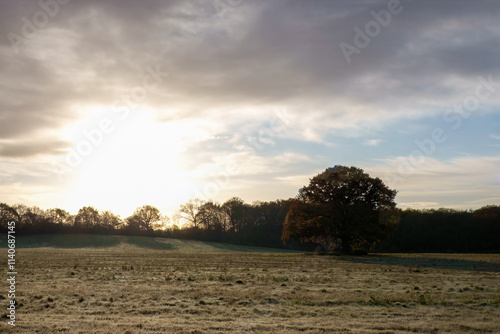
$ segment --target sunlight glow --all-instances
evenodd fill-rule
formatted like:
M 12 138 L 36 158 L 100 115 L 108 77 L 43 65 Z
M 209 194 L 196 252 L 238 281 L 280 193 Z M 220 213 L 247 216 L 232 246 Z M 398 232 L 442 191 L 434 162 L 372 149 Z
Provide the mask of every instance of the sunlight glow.
M 84 158 L 76 173 L 76 185 L 67 199 L 67 205 L 72 211 L 76 211 L 83 206 L 92 205 L 101 210 L 110 210 L 119 214 L 124 218 L 132 213 L 136 208 L 145 204 L 153 205 L 165 212 L 170 210 L 172 206 L 176 206 L 189 197 L 187 181 L 183 179 L 182 174 L 179 168 L 176 143 L 181 134 L 173 131 L 171 126 L 167 132 L 165 124 L 155 122 L 148 111 L 142 111 L 136 113 L 124 122 L 115 124 L 113 131 L 105 136 L 101 144 L 94 147 L 93 152 Z M 74 147 L 78 146 L 78 142 L 74 142 Z

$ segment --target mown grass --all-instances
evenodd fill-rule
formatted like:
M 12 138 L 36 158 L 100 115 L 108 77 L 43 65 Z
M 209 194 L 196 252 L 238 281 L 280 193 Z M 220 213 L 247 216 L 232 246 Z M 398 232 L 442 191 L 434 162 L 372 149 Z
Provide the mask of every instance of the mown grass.
M 111 247 L 89 248 L 34 248 L 18 249 L 19 270 L 17 291 L 18 315 L 16 328 L 9 328 L 4 318 L 0 325 L 0 332 L 46 333 L 218 333 L 500 333 L 500 255 L 453 255 L 431 254 L 367 256 L 362 257 L 312 256 L 291 253 L 233 252 L 210 246 L 172 241 L 169 249 L 147 248 L 121 242 Z M 480 269 L 470 267 L 471 262 L 483 265 Z M 3 256 L 0 265 L 5 266 L 7 261 Z M 433 260 L 441 265 L 432 267 Z M 462 259 L 467 265 L 457 265 Z

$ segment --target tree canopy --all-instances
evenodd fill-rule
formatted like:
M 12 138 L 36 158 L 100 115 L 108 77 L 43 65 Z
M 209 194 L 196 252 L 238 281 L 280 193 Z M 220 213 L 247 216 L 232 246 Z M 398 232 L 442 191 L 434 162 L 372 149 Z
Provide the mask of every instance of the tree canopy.
M 166 217 L 162 217 L 160 210 L 153 206 L 149 205 L 144 205 L 144 206 L 137 208 L 132 216 L 128 217 L 126 220 L 130 229 L 135 230 L 151 231 L 156 228 L 160 229 L 164 227 L 167 222 Z
M 99 226 L 101 221 L 99 211 L 93 207 L 89 206 L 80 209 L 75 217 L 75 223 L 74 221 L 75 226 L 79 227 L 88 228 Z
M 395 199 L 397 191 L 389 189 L 379 178 L 372 178 L 361 169 L 354 167 L 336 166 L 330 168 L 310 179 L 310 184 L 300 189 L 297 199 L 293 202 L 284 224 L 282 239 L 285 242 L 293 237 L 297 237 L 302 241 L 310 241 L 323 244 L 327 251 L 333 246 L 340 249 L 344 253 L 369 249 L 388 236 L 397 223 L 397 213 Z

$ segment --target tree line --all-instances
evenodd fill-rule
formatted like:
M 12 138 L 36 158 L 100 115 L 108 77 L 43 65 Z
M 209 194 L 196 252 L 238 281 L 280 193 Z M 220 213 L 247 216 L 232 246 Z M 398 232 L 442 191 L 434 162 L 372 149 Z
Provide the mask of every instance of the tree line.
M 477 210 L 429 209 L 422 210 L 397 208 L 394 199 L 397 191 L 387 188 L 380 179 L 371 177 L 356 167 L 334 166 L 312 178 L 309 185 L 300 189 L 296 198 L 266 202 L 245 203 L 241 198 L 233 197 L 223 203 L 193 199 L 182 205 L 171 218 L 162 215 L 156 207 L 147 205 L 137 208 L 132 215 L 124 219 L 110 211 L 100 211 L 90 206 L 82 207 L 75 216 L 60 208 L 46 210 L 21 204 L 11 205 L 0 203 L 0 231 L 5 232 L 9 221 L 15 221 L 17 234 L 90 233 L 154 236 L 225 242 L 271 247 L 309 250 L 338 251 L 345 253 L 371 250 L 385 252 L 500 252 L 500 206 L 490 205 Z
M 438 209 L 426 209 L 422 210 L 410 209 L 402 210 L 398 227 L 390 238 L 379 245 L 378 250 L 390 252 L 491 252 L 500 253 L 500 205 L 488 205 L 476 210 L 458 210 L 442 208 Z
M 11 221 L 16 222 L 16 232 L 20 234 L 87 233 L 171 237 L 176 238 L 204 240 L 273 247 L 286 247 L 281 241 L 283 223 L 293 200 L 279 200 L 268 202 L 255 202 L 251 204 L 245 203 L 242 199 L 235 197 L 223 203 L 193 199 L 181 205 L 176 213 L 170 218 L 161 214 L 159 209 L 150 205 L 145 205 L 136 209 L 132 215 L 124 219 L 110 211 L 100 211 L 90 206 L 82 207 L 75 216 L 60 208 L 44 210 L 37 207 L 29 207 L 23 204 L 11 205 L 0 203 L 0 231 L 7 231 L 7 223 Z M 291 247 L 298 246 L 292 242 Z
M 313 250 L 318 246 L 313 242 L 300 243 L 300 238 L 291 238 L 285 245 L 282 240 L 283 230 L 286 218 L 294 199 L 248 204 L 237 198 L 233 198 L 222 204 L 211 201 L 192 200 L 182 205 L 172 225 L 167 218 L 162 216 L 151 206 L 140 207 L 132 217 L 123 219 L 109 211 L 99 211 L 91 207 L 83 207 L 75 216 L 62 209 L 43 209 L 21 205 L 8 205 L 0 202 L 0 231 L 6 234 L 8 221 L 16 221 L 16 232 L 20 234 L 95 233 L 103 233 L 123 235 L 142 235 L 214 241 L 282 248 Z M 433 209 L 398 209 L 399 220 L 395 229 L 390 237 L 376 246 L 375 251 L 388 252 L 500 252 L 500 205 L 488 205 L 477 210 Z M 175 223 L 176 219 L 184 224 L 182 228 Z

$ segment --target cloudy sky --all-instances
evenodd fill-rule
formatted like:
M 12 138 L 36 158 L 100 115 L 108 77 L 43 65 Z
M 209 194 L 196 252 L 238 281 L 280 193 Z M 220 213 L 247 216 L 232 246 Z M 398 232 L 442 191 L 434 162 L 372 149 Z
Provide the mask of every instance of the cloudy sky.
M 44 0 L 40 1 L 0 0 L 0 202 L 64 208 L 74 213 L 85 204 L 127 216 L 139 205 L 151 204 L 168 213 L 193 197 L 223 201 L 236 195 L 248 202 L 292 197 L 316 174 L 333 165 L 357 166 L 399 191 L 396 199 L 400 207 L 449 207 L 467 209 L 500 202 L 500 7 L 499 1 L 380 1 L 226 0 L 158 1 Z

